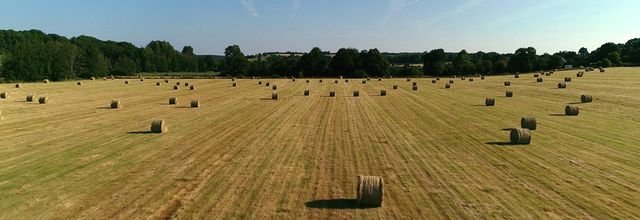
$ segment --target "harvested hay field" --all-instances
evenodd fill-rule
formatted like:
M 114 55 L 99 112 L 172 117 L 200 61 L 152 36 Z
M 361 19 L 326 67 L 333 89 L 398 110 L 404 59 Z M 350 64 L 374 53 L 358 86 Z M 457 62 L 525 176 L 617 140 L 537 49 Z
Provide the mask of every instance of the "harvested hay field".
M 558 71 L 541 83 L 532 82 L 532 75 L 522 73 L 518 80 L 511 75 L 489 76 L 484 80 L 456 82 L 455 89 L 447 90 L 425 78 L 411 79 L 422 86 L 416 92 L 402 77 L 371 83 L 300 83 L 285 79 L 267 79 L 279 87 L 277 101 L 270 100 L 271 87 L 257 86 L 257 79 L 235 79 L 240 87 L 232 88 L 229 79 L 194 79 L 189 82 L 199 85 L 197 90 L 172 90 L 173 85 L 135 82 L 124 87 L 124 80 L 84 81 L 81 88 L 70 82 L 24 83 L 23 89 L 15 89 L 13 84 L 0 84 L 0 91 L 10 91 L 11 95 L 0 101 L 0 219 L 143 219 L 150 218 L 201 219 L 589 219 L 640 219 L 640 68 L 608 68 L 605 73 L 594 71 L 581 78 L 574 78 L 569 87 L 559 91 L 555 84 L 576 71 Z M 358 205 L 358 175 L 383 177 L 384 182 L 383 206 L 365 208 Z M 537 125 L 529 145 L 510 145 L 510 129 L 519 127 L 523 115 L 536 117 Z M 170 127 L 169 132 L 158 134 L 150 131 L 151 121 L 162 118 Z M 46 95 L 52 101 L 45 105 L 23 102 L 28 94 Z M 117 96 L 127 107 L 114 111 L 104 105 Z M 565 105 L 580 106 L 580 116 L 564 116 Z M 504 97 L 504 81 L 512 82 L 510 90 L 518 94 L 512 98 Z M 205 102 L 198 110 L 190 109 L 187 99 Z M 482 105 L 486 97 L 495 97 L 497 105 L 489 108 Z M 590 103 L 579 103 L 582 93 L 598 98 Z M 183 100 L 177 106 L 166 103 L 169 96 Z M 401 85 L 384 96 L 378 95 L 381 90 L 392 88 L 393 84 Z M 362 93 L 357 99 L 350 95 L 355 89 Z M 336 91 L 336 97 L 327 97 L 331 90 Z M 308 88 L 310 96 L 302 96 Z

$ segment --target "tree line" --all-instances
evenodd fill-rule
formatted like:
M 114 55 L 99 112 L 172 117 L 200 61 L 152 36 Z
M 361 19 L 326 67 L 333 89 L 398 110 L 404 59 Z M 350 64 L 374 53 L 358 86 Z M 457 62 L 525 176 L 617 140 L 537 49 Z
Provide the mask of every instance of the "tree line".
M 170 72 L 204 72 L 219 73 L 228 76 L 299 77 L 333 77 L 337 76 L 354 77 L 419 76 L 423 75 L 442 76 L 453 75 L 494 74 L 541 71 L 563 68 L 567 65 L 579 66 L 627 66 L 640 64 L 640 38 L 632 39 L 623 44 L 606 43 L 590 53 L 586 48 L 581 48 L 577 51 L 562 51 L 555 53 L 538 55 L 536 49 L 532 47 L 517 49 L 514 53 L 502 54 L 494 52 L 469 53 L 465 50 L 455 53 L 447 53 L 442 48 L 420 53 L 383 53 L 376 49 L 360 50 L 353 48 L 341 48 L 334 54 L 316 47 L 305 53 L 268 53 L 246 56 L 238 45 L 227 46 L 223 56 L 207 55 L 196 55 L 191 46 L 186 46 L 179 52 L 170 43 L 163 41 L 152 41 L 142 49 L 127 42 L 104 41 L 88 36 L 69 38 L 53 34 L 46 34 L 38 30 L 20 31 L 0 30 L 0 76 L 6 81 L 38 81 L 43 79 L 60 80 L 118 75 L 131 75 L 143 72 L 160 74 Z

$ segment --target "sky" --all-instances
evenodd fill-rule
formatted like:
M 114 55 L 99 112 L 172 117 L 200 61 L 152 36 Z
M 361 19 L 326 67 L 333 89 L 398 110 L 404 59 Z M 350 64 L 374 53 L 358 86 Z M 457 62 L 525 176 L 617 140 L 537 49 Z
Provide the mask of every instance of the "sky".
M 71 0 L 0 0 L 0 29 L 26 30 L 36 29 L 69 37 L 88 35 L 104 40 L 126 41 L 142 47 L 154 40 L 168 41 L 178 50 L 187 45 L 193 46 L 196 54 L 223 54 L 225 46 L 238 44 L 245 54 L 279 51 L 306 52 L 316 46 L 325 51 L 335 51 L 343 47 L 353 47 L 359 49 L 377 48 L 386 52 L 421 52 L 441 48 L 448 52 L 455 52 L 459 50 L 510 53 L 521 47 L 535 47 L 539 54 L 568 50 L 576 51 L 581 47 L 587 47 L 590 51 L 607 42 L 623 43 L 630 39 L 640 37 L 640 0 L 291 0 Z

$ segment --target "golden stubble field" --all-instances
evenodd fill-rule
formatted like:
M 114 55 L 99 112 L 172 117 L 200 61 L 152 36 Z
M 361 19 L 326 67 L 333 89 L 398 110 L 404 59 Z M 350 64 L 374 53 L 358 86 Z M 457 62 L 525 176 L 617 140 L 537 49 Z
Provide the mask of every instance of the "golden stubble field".
M 130 80 L 86 81 L 79 87 L 76 82 L 26 83 L 19 89 L 12 84 L 0 84 L 0 90 L 9 92 L 8 98 L 0 101 L 0 219 L 136 219 L 159 218 L 194 219 L 232 219 L 241 218 L 272 219 L 484 219 L 489 218 L 534 219 L 574 218 L 583 219 L 640 219 L 640 68 L 609 68 L 606 73 L 588 72 L 581 78 L 576 77 L 577 71 L 560 71 L 537 83 L 531 74 L 489 77 L 471 82 L 457 78 L 451 89 L 443 89 L 448 77 L 432 84 L 430 79 L 417 79 L 419 90 L 414 92 L 406 79 L 373 79 L 364 85 L 359 78 L 334 84 L 334 79 L 312 80 L 263 79 L 260 87 L 257 80 L 239 79 L 234 89 L 231 80 L 170 80 L 169 84 L 155 85 L 159 80 Z M 384 204 L 379 208 L 359 208 L 356 204 L 356 178 L 358 174 L 382 176 L 385 180 Z M 534 115 L 539 123 L 530 145 L 506 145 L 509 133 L 501 129 L 519 127 L 521 116 Z M 579 103 L 581 94 L 593 95 L 594 103 L 580 104 L 580 116 L 563 116 L 566 103 Z M 162 134 L 148 133 L 153 119 L 165 119 L 170 132 Z M 49 96 L 49 104 L 25 103 L 25 96 L 32 94 Z M 279 101 L 271 100 L 271 88 L 264 85 L 267 81 L 278 86 Z M 172 87 L 176 81 L 197 85 L 192 91 L 183 85 L 175 92 Z M 123 109 L 109 109 L 112 98 L 122 100 Z M 565 76 L 573 77 L 565 90 L 556 89 Z M 484 107 L 485 97 L 496 97 L 496 106 Z M 201 108 L 188 108 L 191 99 L 200 100 Z M 178 106 L 168 105 L 168 98 L 178 96 Z M 514 92 L 514 98 L 504 97 L 506 89 Z M 381 89 L 387 89 L 387 97 L 378 96 Z M 360 90 L 360 97 L 352 97 L 352 90 Z M 336 97 L 328 97 L 329 90 L 336 90 Z M 310 89 L 310 97 L 302 96 L 305 89 Z M 505 80 L 511 81 L 511 87 L 502 86 Z

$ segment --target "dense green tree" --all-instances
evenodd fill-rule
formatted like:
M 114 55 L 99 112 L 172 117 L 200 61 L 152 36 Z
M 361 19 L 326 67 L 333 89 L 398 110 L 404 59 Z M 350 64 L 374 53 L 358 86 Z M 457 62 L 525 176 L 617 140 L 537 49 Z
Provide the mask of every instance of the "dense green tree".
M 360 65 L 359 60 L 359 53 L 357 49 L 353 48 L 341 48 L 336 52 L 335 56 L 331 59 L 330 66 L 333 73 L 337 75 L 341 75 L 347 77 L 354 77 L 354 72 L 358 69 Z
M 446 66 L 446 55 L 443 49 L 434 49 L 436 50 L 431 50 L 429 53 L 425 52 L 423 56 L 423 72 L 428 75 L 432 75 L 439 76 L 444 74 Z
M 564 68 L 565 63 L 565 59 L 562 56 L 558 55 L 553 55 L 552 57 L 551 55 L 547 63 L 547 68 L 545 68 L 549 70 L 554 69 L 559 69 Z
M 226 75 L 235 76 L 239 76 L 246 75 L 249 68 L 249 64 L 247 59 L 243 53 L 238 45 L 228 46 L 225 50 L 225 56 L 224 60 L 223 73 Z
M 192 72 L 198 72 L 199 66 L 198 59 L 196 55 L 194 54 L 193 49 L 191 46 L 184 46 L 182 52 L 182 64 L 181 66 L 183 71 Z
M 77 63 L 79 64 L 77 67 L 80 76 L 84 78 L 95 77 L 100 77 L 105 76 L 109 74 L 109 62 L 98 48 L 94 46 L 90 46 L 81 54 Z
M 476 67 L 474 63 L 471 60 L 470 56 L 466 50 L 461 50 L 456 56 L 453 63 L 454 67 L 455 67 L 453 72 L 456 72 L 453 74 L 464 75 L 470 75 L 475 73 L 476 71 Z
M 362 51 L 359 56 L 359 62 L 363 71 L 369 76 L 385 76 L 389 75 L 389 69 L 390 65 L 386 58 L 381 54 L 377 48 L 368 50 Z
M 508 63 L 508 67 L 510 71 L 515 72 L 529 72 L 535 70 L 539 67 L 538 58 L 536 55 L 536 50 L 532 46 L 527 48 L 522 48 L 518 49 L 510 59 Z
M 318 47 L 314 47 L 309 53 L 303 55 L 300 60 L 299 64 L 301 65 L 301 69 L 305 76 L 310 77 L 324 76 L 328 76 L 328 69 L 329 59 Z
M 116 75 L 129 75 L 137 72 L 137 66 L 135 62 L 126 55 L 121 55 L 116 61 L 114 65 L 114 67 L 112 73 Z

